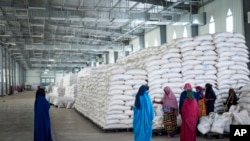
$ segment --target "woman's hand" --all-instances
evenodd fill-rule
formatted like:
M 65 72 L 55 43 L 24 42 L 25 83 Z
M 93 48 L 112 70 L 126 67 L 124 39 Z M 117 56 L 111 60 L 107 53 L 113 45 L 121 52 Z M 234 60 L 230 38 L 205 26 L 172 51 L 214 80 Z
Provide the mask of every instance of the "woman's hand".
M 155 98 L 154 98 L 152 102 L 155 103 L 156 103 Z

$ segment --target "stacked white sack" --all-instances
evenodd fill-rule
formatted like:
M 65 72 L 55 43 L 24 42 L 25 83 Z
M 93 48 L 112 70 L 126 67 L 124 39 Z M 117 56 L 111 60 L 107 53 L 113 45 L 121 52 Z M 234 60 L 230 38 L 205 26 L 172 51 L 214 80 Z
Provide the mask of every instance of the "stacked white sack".
M 52 88 L 52 90 L 48 95 L 47 93 L 46 97 L 48 101 L 56 106 L 58 106 L 59 102 L 58 97 L 63 97 L 65 94 L 65 88 L 61 87 L 63 86 L 58 85 L 54 85 Z
M 76 100 L 75 108 L 81 113 L 85 116 L 92 120 L 95 123 L 102 127 L 104 126 L 104 119 L 105 115 L 104 115 L 106 107 L 105 105 L 108 105 L 107 95 L 108 91 L 107 89 L 108 87 L 108 83 L 106 82 L 107 78 L 108 77 L 106 73 L 109 66 L 105 66 L 100 66 L 92 69 L 89 75 L 83 77 L 82 81 L 80 82 L 79 86 L 83 91 L 77 95 L 79 95 L 78 97 L 81 101 Z
M 89 101 L 87 95 L 88 94 L 90 93 L 90 89 L 88 89 L 88 84 L 91 76 L 92 68 L 86 68 L 82 69 L 78 74 L 77 79 L 77 84 L 78 94 L 76 98 L 75 105 L 75 109 L 87 117 L 88 112 L 88 108 L 90 107 L 89 103 L 86 101 Z
M 185 83 L 189 82 L 190 83 L 194 86 L 202 86 L 204 87 L 206 83 L 210 83 L 214 86 L 216 83 L 216 69 L 214 66 L 216 63 L 217 56 L 215 52 L 212 50 L 214 50 L 214 46 L 212 46 L 212 36 L 210 35 L 203 35 L 192 38 L 182 38 L 184 39 L 178 41 L 178 45 L 181 49 L 182 61 L 182 68 L 183 82 Z
M 82 84 L 81 83 L 79 87 L 85 92 L 80 94 L 77 98 L 82 100 L 81 101 L 77 100 L 76 103 L 75 108 L 84 115 L 89 118 L 94 122 L 104 129 L 127 128 L 132 128 L 132 114 L 133 116 L 132 110 L 129 110 L 134 103 L 134 95 L 137 93 L 139 86 L 146 83 L 145 79 L 147 78 L 145 70 L 137 69 L 129 69 L 127 70 L 123 68 L 114 66 L 108 66 L 105 68 L 96 68 L 96 70 L 92 70 L 91 74 L 83 77 L 80 79 Z
M 135 96 L 138 90 L 141 85 L 146 84 L 146 78 L 147 80 L 146 74 L 147 74 L 145 70 L 141 69 L 125 68 L 127 69 L 121 68 L 113 68 L 110 72 L 109 90 L 108 95 L 108 99 L 109 103 L 105 114 L 106 116 L 105 121 L 106 119 L 105 129 L 120 128 L 132 128 L 133 112 L 130 107 L 134 105 Z
M 248 111 L 249 117 L 250 115 L 250 83 L 247 84 L 237 91 L 240 93 L 239 96 L 238 105 L 242 107 L 242 109 L 244 109 Z
M 154 48 L 156 53 L 155 55 L 152 55 L 144 59 L 144 67 L 146 71 L 147 69 L 148 77 L 149 93 L 152 100 L 154 99 L 157 101 L 161 101 L 161 100 L 163 96 L 164 92 L 163 90 L 165 86 L 169 86 L 173 90 L 178 100 L 179 98 L 179 94 L 181 93 L 182 81 L 182 75 L 180 74 L 181 68 L 180 50 L 177 48 L 175 48 L 175 42 L 172 42 L 168 44 L 165 44 L 158 49 L 159 48 Z M 163 128 L 162 127 L 162 106 L 158 104 L 154 104 L 155 114 L 155 118 L 153 124 L 153 129 Z
M 72 86 L 75 82 L 76 84 L 76 74 L 67 74 L 67 75 L 63 77 L 63 78 L 56 82 L 56 84 L 52 89 L 52 93 L 49 93 L 51 94 L 47 96 L 47 99 L 53 104 L 59 108 L 72 108 L 74 101 L 74 94 L 75 96 L 77 92 L 76 85 Z
M 150 48 L 141 49 L 141 50 L 137 52 L 132 54 L 126 58 L 121 59 L 118 63 L 127 67 L 127 68 L 132 66 L 131 65 L 129 66 L 125 64 L 130 64 L 133 62 L 134 64 L 132 65 L 138 69 L 141 69 L 146 70 L 147 77 L 146 75 L 144 76 L 136 75 L 136 78 L 139 78 L 138 77 L 144 81 L 146 80 L 144 79 L 148 79 L 149 91 L 149 96 L 151 97 L 151 101 L 154 98 L 159 99 L 161 98 L 163 93 L 162 86 L 163 83 L 167 83 L 168 82 L 167 79 L 165 80 L 162 79 L 161 76 L 166 70 L 162 70 L 161 67 L 165 62 L 161 59 L 162 53 L 159 47 L 148 47 Z M 160 126 L 160 124 L 157 124 L 158 121 L 155 120 L 153 126 L 153 128 L 156 128 Z M 133 93 L 136 94 L 140 86 L 141 85 L 137 85 L 135 88 Z M 133 104 L 135 103 L 132 100 L 130 104 L 134 105 Z M 157 107 L 158 106 L 154 105 L 154 108 L 157 109 Z M 145 81 L 144 85 L 146 83 Z M 157 119 L 157 118 L 158 117 L 154 118 Z M 162 122 L 162 121 L 163 120 L 159 121 Z
M 196 75 L 196 81 L 195 86 L 199 85 L 204 87 L 206 83 L 209 83 L 213 85 L 214 86 L 216 86 L 217 76 L 216 77 L 217 70 L 215 66 L 217 62 L 217 57 L 218 59 L 217 53 L 213 50 L 215 50 L 215 47 L 213 45 L 213 39 L 211 35 L 202 35 L 194 38 L 194 41 L 200 41 L 200 45 L 195 47 L 195 51 L 201 51 L 203 55 L 197 57 L 197 61 L 198 60 L 202 61 L 200 65 L 195 66 L 195 71 L 201 74 Z M 203 74 L 201 73 L 204 72 Z
M 66 87 L 71 86 L 76 83 L 77 75 L 72 73 L 68 74 L 67 75 L 63 77 L 63 86 Z
M 247 64 L 249 61 L 247 48 L 245 44 L 245 37 L 240 34 L 224 32 L 220 33 L 217 33 L 213 35 L 214 39 L 214 42 L 218 56 L 217 65 L 216 63 L 217 71 L 217 87 L 219 90 L 217 98 L 215 105 L 215 111 L 220 112 L 224 111 L 224 106 L 223 104 L 228 96 L 229 87 L 230 88 L 237 88 L 241 86 L 243 86 L 249 82 L 249 78 L 248 75 L 250 74 L 248 69 Z
M 72 85 L 65 88 L 65 96 L 63 97 L 68 97 L 74 99 L 75 99 L 75 98 L 77 95 L 77 84 L 72 84 Z

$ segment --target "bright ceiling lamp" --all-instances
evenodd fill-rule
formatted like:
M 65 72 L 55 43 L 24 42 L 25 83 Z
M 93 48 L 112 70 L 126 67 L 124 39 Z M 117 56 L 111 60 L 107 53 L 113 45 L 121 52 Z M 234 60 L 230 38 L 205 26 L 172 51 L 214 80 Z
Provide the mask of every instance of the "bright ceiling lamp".
M 54 62 L 56 60 L 54 59 L 49 59 L 49 61 Z

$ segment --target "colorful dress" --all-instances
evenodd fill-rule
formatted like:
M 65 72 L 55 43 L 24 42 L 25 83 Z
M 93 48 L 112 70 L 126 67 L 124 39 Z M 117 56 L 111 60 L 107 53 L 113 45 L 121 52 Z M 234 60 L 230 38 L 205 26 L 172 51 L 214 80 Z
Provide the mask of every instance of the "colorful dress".
M 163 115 L 163 123 L 164 127 L 167 132 L 168 136 L 173 137 L 175 134 L 177 130 L 177 120 L 178 106 L 176 97 L 173 92 L 170 88 L 171 87 L 166 86 L 164 89 L 164 95 L 162 99 Z

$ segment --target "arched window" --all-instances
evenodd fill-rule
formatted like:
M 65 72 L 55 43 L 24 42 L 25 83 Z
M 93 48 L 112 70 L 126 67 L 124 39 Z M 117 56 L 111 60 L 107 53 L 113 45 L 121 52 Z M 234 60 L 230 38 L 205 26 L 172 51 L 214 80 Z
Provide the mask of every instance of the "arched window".
M 187 37 L 187 29 L 185 25 L 183 33 L 183 37 Z
M 173 34 L 173 39 L 176 39 L 177 38 L 175 30 Z
M 227 13 L 226 22 L 226 31 L 229 32 L 233 32 L 233 16 L 230 8 Z
M 211 16 L 209 26 L 209 33 L 211 34 L 215 33 L 215 24 L 213 16 Z

